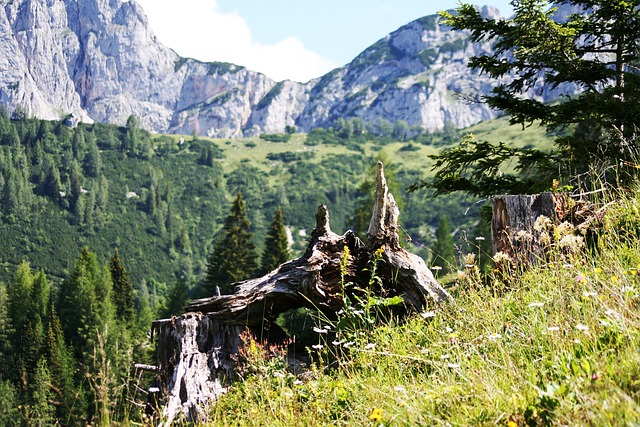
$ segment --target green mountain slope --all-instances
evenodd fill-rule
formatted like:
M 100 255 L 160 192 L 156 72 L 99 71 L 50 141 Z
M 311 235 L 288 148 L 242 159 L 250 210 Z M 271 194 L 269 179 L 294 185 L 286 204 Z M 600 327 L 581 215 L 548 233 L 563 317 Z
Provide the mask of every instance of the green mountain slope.
M 390 174 L 394 171 L 401 189 L 430 174 L 428 155 L 458 140 L 457 134 L 422 135 L 411 141 L 396 141 L 392 138 L 334 130 L 319 129 L 308 134 L 276 135 L 230 140 L 182 136 L 152 135 L 138 128 L 133 117 L 125 128 L 101 124 L 85 125 L 72 129 L 61 123 L 32 119 L 10 120 L 4 113 L 0 121 L 2 210 L 0 261 L 0 279 L 7 281 L 19 261 L 29 260 L 34 268 L 44 269 L 49 277 L 65 277 L 82 246 L 88 246 L 104 262 L 118 247 L 135 283 L 145 280 L 169 283 L 181 276 L 193 285 L 199 281 L 204 270 L 204 263 L 236 193 L 243 192 L 258 248 L 262 247 L 266 231 L 276 207 L 280 205 L 294 242 L 293 254 L 299 254 L 312 230 L 316 208 L 321 203 L 329 206 L 333 230 L 340 233 L 352 227 L 352 218 L 357 207 L 368 195 L 360 194 L 361 184 L 378 156 L 385 156 Z M 432 198 L 424 191 L 412 194 L 396 194 L 406 205 L 400 221 L 413 242 L 413 249 L 428 257 L 427 247 L 433 240 L 433 231 L 442 213 L 449 215 L 454 229 L 472 229 L 482 201 L 464 199 L 460 196 Z M 506 121 L 500 119 L 477 127 L 479 135 L 504 132 Z M 527 143 L 541 144 L 545 135 L 538 131 L 524 133 L 517 129 L 517 135 L 528 135 Z

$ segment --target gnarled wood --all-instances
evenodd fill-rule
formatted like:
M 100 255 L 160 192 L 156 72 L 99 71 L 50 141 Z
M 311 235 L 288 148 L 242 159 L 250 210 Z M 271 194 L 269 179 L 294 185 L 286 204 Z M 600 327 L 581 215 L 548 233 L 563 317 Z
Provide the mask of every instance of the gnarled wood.
M 333 318 L 343 306 L 344 283 L 352 282 L 362 287 L 368 286 L 370 277 L 367 269 L 377 253 L 382 255 L 377 264 L 376 274 L 381 278 L 382 288 L 373 290 L 377 295 L 402 297 L 408 310 L 423 310 L 427 305 L 452 299 L 448 293 L 439 285 L 422 259 L 400 247 L 398 233 L 399 210 L 393 197 L 388 191 L 382 164 L 378 162 L 375 205 L 368 232 L 368 243 L 364 243 L 350 230 L 341 236 L 331 231 L 327 207 L 320 205 L 316 215 L 316 225 L 306 252 L 302 257 L 283 264 L 273 271 L 261 277 L 235 283 L 236 293 L 194 300 L 187 305 L 188 313 L 180 317 L 156 322 L 158 359 L 165 404 L 163 414 L 170 423 L 180 411 L 193 421 L 206 421 L 206 413 L 199 409 L 223 392 L 228 381 L 233 379 L 233 354 L 237 353 L 242 329 L 247 328 L 268 328 L 279 314 L 293 308 L 306 307 L 318 309 Z M 346 247 L 350 253 L 343 271 L 340 264 Z

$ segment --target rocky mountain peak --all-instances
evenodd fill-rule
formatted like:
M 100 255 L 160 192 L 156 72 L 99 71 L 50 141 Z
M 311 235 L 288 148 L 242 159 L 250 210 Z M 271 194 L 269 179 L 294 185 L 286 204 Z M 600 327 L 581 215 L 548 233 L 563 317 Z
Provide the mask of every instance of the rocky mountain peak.
M 470 56 L 486 51 L 490 46 L 470 43 L 468 35 L 442 26 L 437 15 L 421 17 L 381 39 L 365 50 L 350 63 L 305 84 L 288 81 L 276 82 L 263 75 L 233 64 L 204 62 L 181 57 L 157 40 L 141 7 L 133 0 L 13 0 L 0 5 L 0 102 L 10 110 L 20 106 L 39 118 L 56 119 L 71 113 L 82 120 L 124 124 L 129 115 L 138 115 L 143 127 L 157 132 L 190 133 L 219 137 L 236 137 L 261 133 L 283 132 L 288 125 L 303 131 L 334 124 L 340 119 L 358 118 L 371 127 L 402 122 L 416 130 L 437 131 L 449 126 L 464 127 L 496 116 L 487 106 L 459 101 L 459 94 L 481 94 L 489 92 L 493 84 L 487 79 L 469 71 L 466 65 Z M 496 8 L 482 7 L 482 15 L 500 17 Z

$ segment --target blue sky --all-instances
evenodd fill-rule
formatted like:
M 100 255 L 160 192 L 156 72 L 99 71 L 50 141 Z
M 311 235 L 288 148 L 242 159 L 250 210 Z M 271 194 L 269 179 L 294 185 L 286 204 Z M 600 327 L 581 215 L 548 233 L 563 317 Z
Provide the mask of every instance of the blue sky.
M 276 80 L 288 79 L 303 82 L 322 75 L 336 67 L 344 65 L 373 43 L 399 27 L 423 16 L 435 13 L 439 10 L 454 8 L 460 3 L 456 0 L 313 0 L 180 0 L 135 0 L 144 8 L 154 32 L 163 43 L 181 55 L 203 60 L 232 62 L 263 73 Z M 508 0 L 488 0 L 483 3 L 497 7 L 503 16 L 511 14 L 512 9 Z

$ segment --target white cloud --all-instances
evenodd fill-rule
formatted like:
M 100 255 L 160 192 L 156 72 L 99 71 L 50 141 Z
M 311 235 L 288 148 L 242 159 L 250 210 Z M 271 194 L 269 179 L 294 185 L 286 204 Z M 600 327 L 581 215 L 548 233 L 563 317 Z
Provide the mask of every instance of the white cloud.
M 253 39 L 251 30 L 243 18 L 236 13 L 224 13 L 219 11 L 215 0 L 182 0 L 178 2 L 174 0 L 136 0 L 143 8 L 148 16 L 151 27 L 161 42 L 183 56 L 205 61 L 215 61 L 230 62 L 265 74 L 275 80 L 291 79 L 296 81 L 305 82 L 312 78 L 321 76 L 338 65 L 305 47 L 297 37 L 290 37 L 273 44 L 261 44 Z

